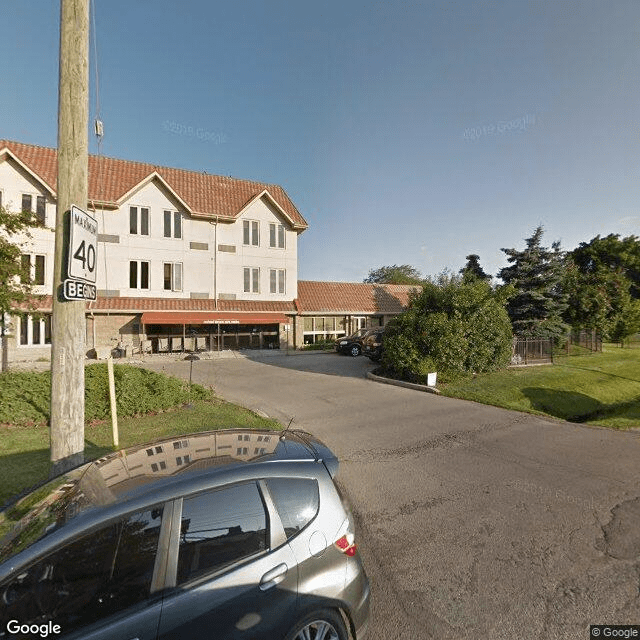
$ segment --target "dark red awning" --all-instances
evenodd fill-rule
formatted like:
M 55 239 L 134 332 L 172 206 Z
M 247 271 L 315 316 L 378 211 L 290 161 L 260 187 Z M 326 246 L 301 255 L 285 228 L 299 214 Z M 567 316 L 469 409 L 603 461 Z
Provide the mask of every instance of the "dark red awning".
M 290 318 L 282 314 L 272 313 L 248 313 L 226 312 L 176 312 L 165 311 L 161 312 L 146 312 L 142 314 L 142 324 L 180 325 L 227 324 L 287 324 L 291 322 Z

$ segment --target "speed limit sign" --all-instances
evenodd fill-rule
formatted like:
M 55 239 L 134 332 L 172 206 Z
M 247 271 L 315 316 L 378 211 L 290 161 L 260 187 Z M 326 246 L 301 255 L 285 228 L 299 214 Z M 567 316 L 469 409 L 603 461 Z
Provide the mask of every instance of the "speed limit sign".
M 68 260 L 68 274 L 70 278 L 96 284 L 97 251 L 97 221 L 86 212 L 72 204 L 70 215 L 70 236 Z

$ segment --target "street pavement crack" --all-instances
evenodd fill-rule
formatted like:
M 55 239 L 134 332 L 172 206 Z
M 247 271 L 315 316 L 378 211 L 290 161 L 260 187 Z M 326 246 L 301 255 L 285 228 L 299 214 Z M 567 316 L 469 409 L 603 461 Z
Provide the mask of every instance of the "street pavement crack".
M 596 548 L 612 558 L 619 560 L 640 560 L 640 497 L 622 502 L 611 509 L 612 519 L 602 529 L 604 538 L 596 542 Z

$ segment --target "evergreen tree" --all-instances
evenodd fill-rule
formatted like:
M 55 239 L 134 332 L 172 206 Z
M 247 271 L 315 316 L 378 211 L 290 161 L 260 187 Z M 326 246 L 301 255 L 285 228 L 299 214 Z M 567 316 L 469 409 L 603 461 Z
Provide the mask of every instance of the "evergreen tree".
M 467 264 L 458 272 L 466 279 L 478 279 L 488 281 L 492 280 L 492 276 L 486 273 L 482 268 L 479 262 L 479 256 L 476 254 L 471 254 L 466 256 Z
M 566 307 L 566 296 L 562 288 L 562 280 L 564 265 L 564 255 L 559 242 L 554 242 L 550 249 L 541 245 L 544 227 L 538 226 L 532 236 L 525 240 L 526 246 L 524 250 L 513 249 L 501 249 L 508 257 L 509 266 L 501 269 L 498 275 L 506 285 L 511 285 L 514 289 L 514 294 L 507 303 L 507 309 L 516 335 L 524 337 L 548 337 L 557 339 L 566 333 L 568 328 L 563 319 L 562 315 Z

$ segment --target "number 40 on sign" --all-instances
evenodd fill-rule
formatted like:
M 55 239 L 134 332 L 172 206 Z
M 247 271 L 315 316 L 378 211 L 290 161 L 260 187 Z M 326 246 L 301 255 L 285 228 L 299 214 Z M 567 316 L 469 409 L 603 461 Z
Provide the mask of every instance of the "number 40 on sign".
M 86 212 L 74 205 L 71 209 L 70 216 L 70 236 L 68 260 L 68 272 L 69 278 L 95 284 L 96 280 L 97 252 L 97 221 Z

